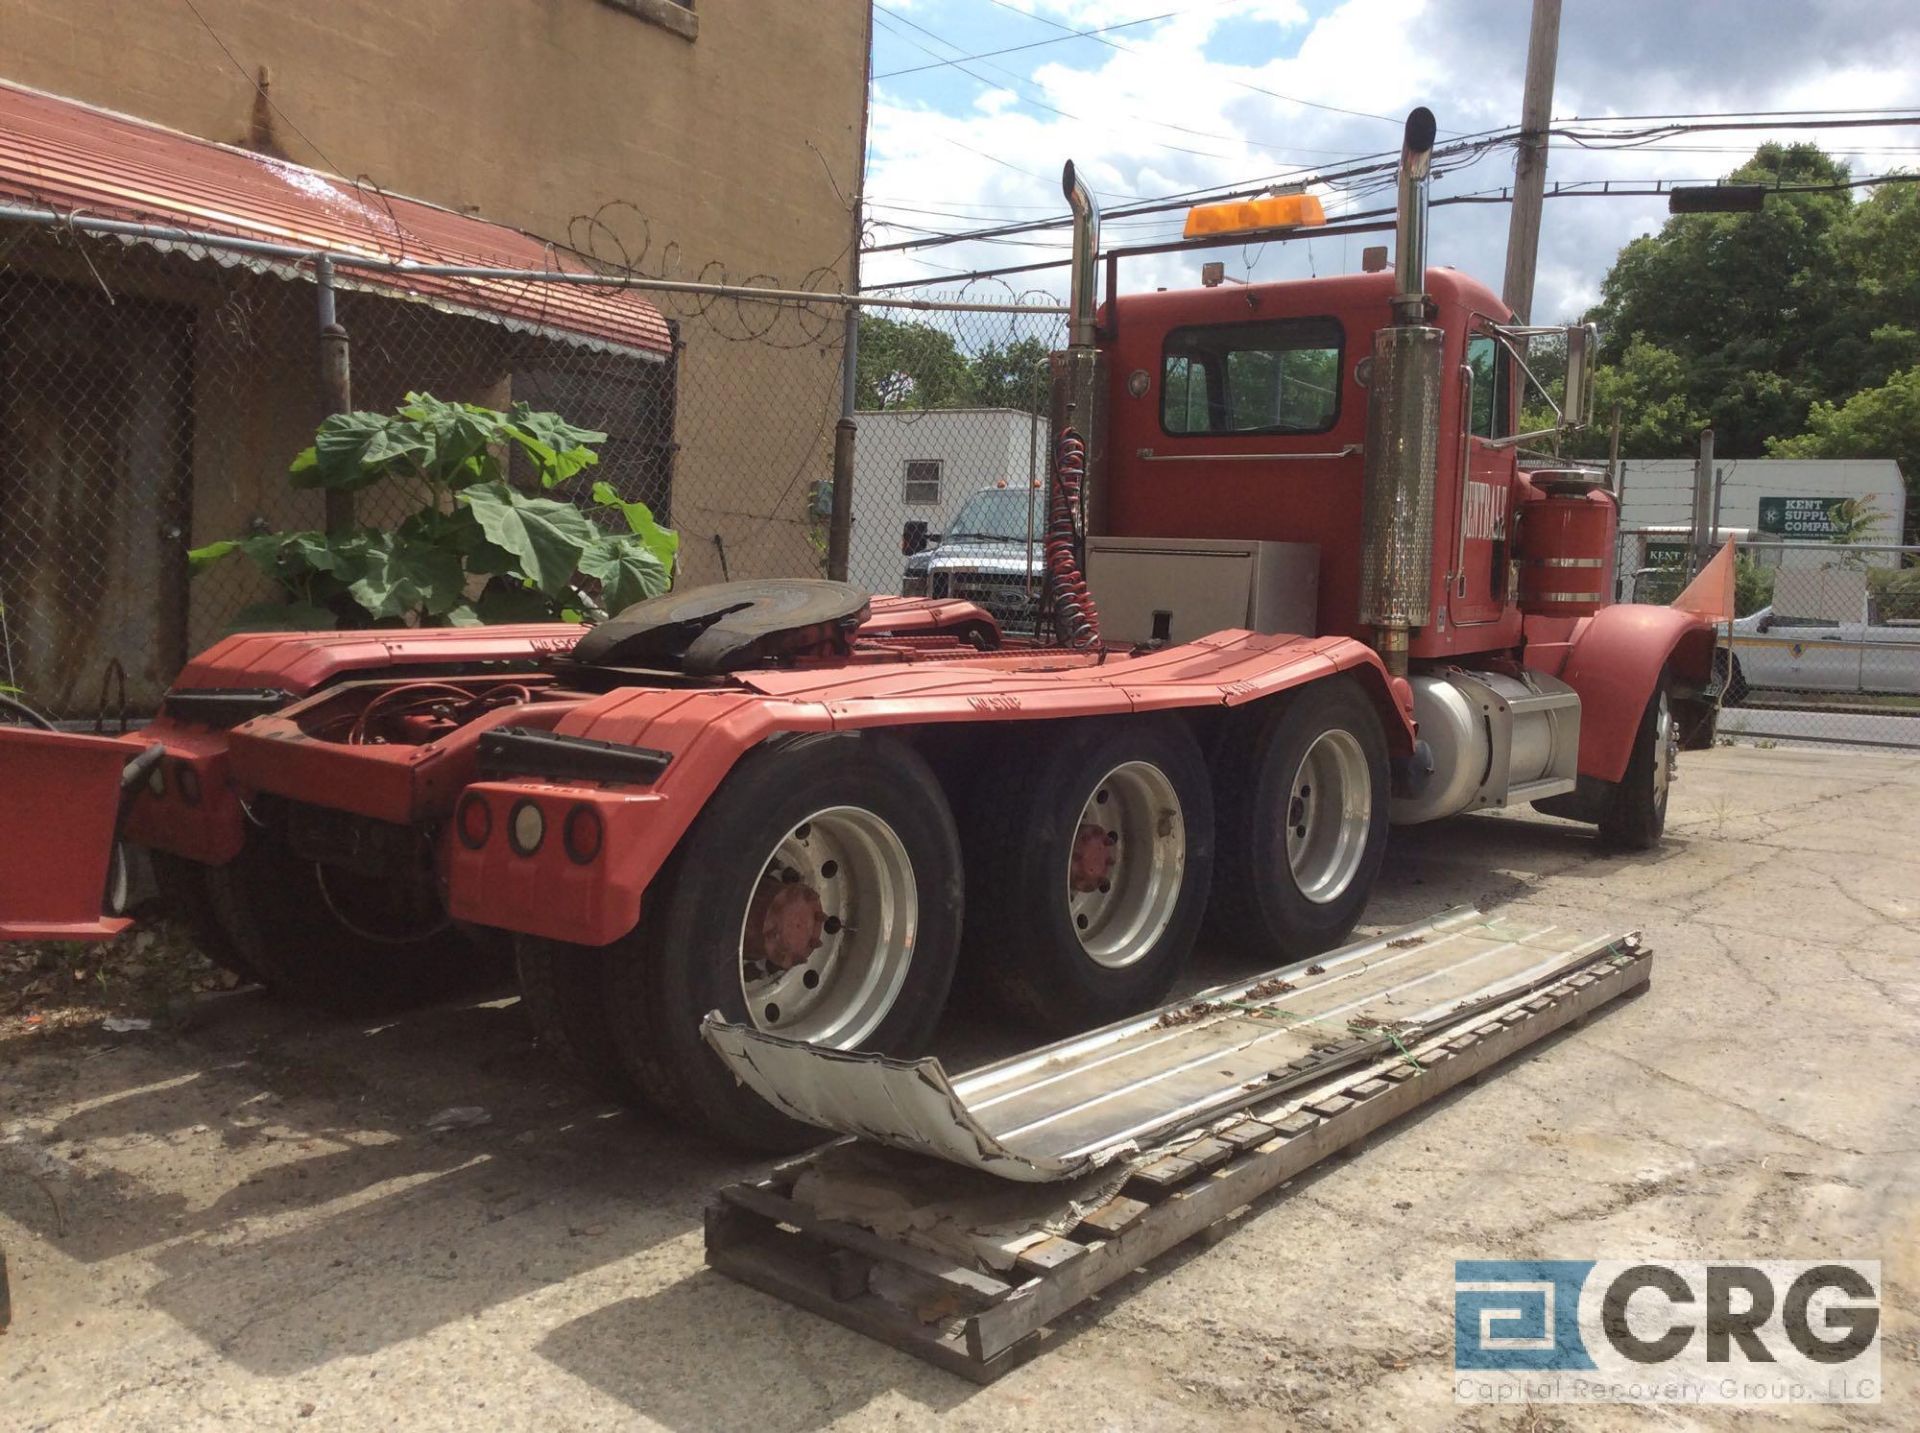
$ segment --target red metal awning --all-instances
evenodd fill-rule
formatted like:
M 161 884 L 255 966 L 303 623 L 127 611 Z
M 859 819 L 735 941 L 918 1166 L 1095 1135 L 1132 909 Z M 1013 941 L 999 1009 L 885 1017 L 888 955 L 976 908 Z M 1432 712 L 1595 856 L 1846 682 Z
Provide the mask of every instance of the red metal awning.
M 173 251 L 191 247 L 186 235 L 256 241 L 335 257 L 400 263 L 399 272 L 339 264 L 336 281 L 347 286 L 409 298 L 550 336 L 660 358 L 671 352 L 666 320 L 639 292 L 620 288 L 532 280 L 443 276 L 408 271 L 420 265 L 590 273 L 587 263 L 523 232 L 264 155 L 202 139 L 56 96 L 0 82 L 0 203 L 153 226 L 170 232 L 127 237 Z M 217 261 L 310 276 L 295 257 L 211 251 Z

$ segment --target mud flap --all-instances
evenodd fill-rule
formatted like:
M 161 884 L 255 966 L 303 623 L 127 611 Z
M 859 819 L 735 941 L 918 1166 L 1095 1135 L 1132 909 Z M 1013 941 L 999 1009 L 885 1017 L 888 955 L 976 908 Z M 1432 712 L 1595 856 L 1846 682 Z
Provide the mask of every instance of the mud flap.
M 125 930 L 131 920 L 104 909 L 126 774 L 142 776 L 161 750 L 156 745 L 143 751 L 124 740 L 24 728 L 0 727 L 0 789 L 7 797 L 0 809 L 0 940 L 100 940 Z

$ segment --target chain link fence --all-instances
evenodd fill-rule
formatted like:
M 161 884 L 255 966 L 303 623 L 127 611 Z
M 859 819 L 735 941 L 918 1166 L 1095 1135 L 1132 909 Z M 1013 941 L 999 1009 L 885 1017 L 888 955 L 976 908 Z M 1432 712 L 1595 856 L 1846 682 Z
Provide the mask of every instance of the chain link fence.
M 0 679 L 62 719 L 151 710 L 184 661 L 222 636 L 245 607 L 274 597 L 264 576 L 235 559 L 190 578 L 187 550 L 221 538 L 324 525 L 322 495 L 292 488 L 285 474 L 322 415 L 316 284 L 244 262 L 214 241 L 152 245 L 21 223 L 0 228 Z M 502 408 L 521 400 L 608 435 L 591 474 L 680 531 L 679 583 L 826 574 L 836 435 L 845 395 L 846 306 L 842 300 L 648 288 L 674 335 L 672 362 L 540 324 L 510 325 L 342 282 L 336 316 L 349 335 L 353 406 L 390 411 L 412 390 Z M 1065 342 L 1058 308 L 1009 291 L 971 292 L 901 310 L 874 306 L 860 316 L 847 578 L 871 591 L 969 597 L 1017 631 L 1036 621 L 1049 462 L 1050 354 Z M 1735 738 L 1920 747 L 1920 549 L 1798 541 L 1740 543 L 1739 614 L 1722 660 L 1727 707 L 1720 730 Z M 1668 602 L 1688 572 L 1684 511 L 1621 538 L 1620 597 Z M 375 488 L 360 497 L 360 521 L 392 525 L 414 504 L 412 495 Z
M 246 606 L 274 597 L 265 578 L 237 559 L 189 577 L 189 548 L 254 532 L 324 526 L 322 495 L 289 486 L 287 465 L 310 442 L 322 413 L 316 284 L 248 263 L 213 240 L 150 246 L 60 226 L 0 225 L 0 680 L 60 719 L 150 710 L 188 657 L 219 639 Z M 335 299 L 350 346 L 353 407 L 391 411 L 411 390 L 501 408 L 520 400 L 608 434 L 590 481 L 605 481 L 681 533 L 678 583 L 825 574 L 847 325 L 843 301 L 643 288 L 674 330 L 672 362 L 538 324 L 511 326 L 353 284 L 343 268 Z M 971 527 L 989 535 L 975 553 L 992 570 L 1031 571 L 1046 461 L 1047 353 L 1062 342 L 1059 311 L 998 294 L 971 294 L 863 316 L 848 577 L 880 593 L 927 582 L 904 548 Z M 373 488 L 359 498 L 360 521 L 392 524 L 415 504 L 410 495 Z M 1007 518 L 1007 491 L 1019 493 L 1020 522 Z M 955 544 L 928 542 L 923 554 L 958 554 Z
M 872 591 L 965 598 L 986 606 L 1011 631 L 1030 633 L 1037 629 L 1050 454 L 1050 353 L 1066 346 L 1065 317 L 1049 308 L 1020 312 L 941 311 L 902 318 L 870 313 L 862 322 L 848 579 Z
M 1719 661 L 1724 694 L 1719 732 L 1725 737 L 1763 742 L 1814 743 L 1920 750 L 1920 547 L 1807 541 L 1736 542 L 1736 617 Z M 1636 535 L 1638 567 L 1623 567 L 1626 596 L 1641 602 L 1669 602 L 1686 581 L 1690 568 L 1667 538 Z

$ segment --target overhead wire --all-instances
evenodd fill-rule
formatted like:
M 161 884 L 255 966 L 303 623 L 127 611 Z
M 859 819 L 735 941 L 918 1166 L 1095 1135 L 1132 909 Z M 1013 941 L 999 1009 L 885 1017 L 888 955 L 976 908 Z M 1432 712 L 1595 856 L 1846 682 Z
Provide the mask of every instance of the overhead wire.
M 1119 218 L 1183 208 L 1202 198 L 1220 200 L 1256 196 L 1282 183 L 1331 184 L 1342 179 L 1392 171 L 1398 162 L 1398 151 L 1380 151 L 1373 162 L 1323 173 L 1304 166 L 1234 186 L 1212 186 L 1163 196 L 1112 211 L 1106 218 Z M 942 239 L 926 239 L 876 246 L 862 252 L 875 253 L 936 246 L 944 242 L 962 242 L 1058 228 L 1072 224 L 1072 215 L 1061 213 L 1050 219 L 1014 222 L 978 230 L 956 231 Z M 1435 163 L 1484 148 L 1496 148 L 1516 142 L 1520 132 L 1516 129 L 1485 138 L 1471 136 L 1434 150 Z
M 876 81 L 901 77 L 972 61 L 989 59 L 1008 54 L 1065 43 L 1073 39 L 1094 38 L 1112 31 L 1131 28 L 1172 18 L 1182 12 L 1170 11 L 1162 13 L 1119 22 L 1089 30 L 1066 29 L 1065 33 L 1045 39 L 936 61 L 932 63 L 893 70 L 877 74 L 873 77 Z
M 272 98 L 257 76 L 250 73 L 200 10 L 194 0 L 181 0 L 234 68 L 252 88 L 262 103 L 291 129 L 336 174 L 343 173 L 340 167 Z
M 1282 93 L 1227 76 L 1221 76 L 1233 85 L 1264 96 L 1328 112 L 1359 118 L 1368 118 L 1400 125 L 1402 119 L 1391 116 L 1345 108 Z M 1065 25 L 1046 16 L 1023 10 L 1005 0 L 989 0 L 993 4 L 1041 23 L 1065 29 Z M 1123 53 L 1138 56 L 1140 52 L 1094 33 L 1087 36 Z
M 1237 135 L 1199 129 L 1163 119 L 1121 111 L 1127 119 L 1199 138 L 1219 140 L 1279 154 L 1316 154 L 1324 157 L 1355 158 L 1354 151 L 1322 150 L 1292 145 L 1278 145 Z M 990 79 L 967 67 L 966 61 L 980 56 L 944 57 L 892 26 L 883 23 L 883 27 L 942 63 L 919 69 L 952 68 L 992 90 L 1006 90 L 1009 86 Z M 880 2 L 874 0 L 875 9 L 937 42 L 955 50 L 963 47 Z M 1231 159 L 1239 157 L 1154 140 L 1149 142 L 1170 152 L 1211 159 Z M 1092 122 L 1030 94 L 1020 101 L 1079 124 Z M 990 62 L 987 67 L 1006 77 L 1012 86 L 1038 92 L 1031 80 Z
M 1663 139 L 1689 133 L 1722 130 L 1818 129 L 1842 127 L 1897 127 L 1920 124 L 1920 111 L 1875 112 L 1875 117 L 1811 118 L 1785 111 L 1778 120 L 1746 121 L 1735 118 L 1723 122 L 1666 126 L 1619 135 L 1608 131 L 1576 130 L 1559 123 L 1551 127 L 1548 134 L 1588 150 L 1648 149 Z M 1397 152 L 1384 152 L 1375 163 L 1327 174 L 1315 174 L 1304 166 L 1265 179 L 1172 194 L 1113 211 L 1112 217 L 1160 211 L 1208 198 L 1220 200 L 1254 196 L 1279 183 L 1330 184 L 1339 179 L 1370 174 L 1389 175 L 1397 161 Z M 866 252 L 891 252 L 1064 227 L 1071 223 L 1071 215 L 1055 211 L 1053 218 L 1001 224 L 975 230 L 955 230 L 944 238 L 930 236 L 876 246 Z M 1487 152 L 1516 142 L 1521 132 L 1516 127 L 1502 131 L 1484 131 L 1434 149 L 1436 165 L 1452 155 L 1470 152 L 1475 163 Z M 1687 152 L 1684 146 L 1673 146 L 1669 152 Z
M 1542 199 L 1664 197 L 1687 181 L 1667 180 L 1645 180 L 1631 181 L 1591 180 L 1566 182 L 1546 190 Z M 980 280 L 1048 271 L 1069 266 L 1070 259 L 1053 259 L 1015 265 L 948 273 L 940 279 L 891 281 L 868 286 L 873 290 L 919 287 L 941 282 L 969 283 Z M 1763 185 L 1770 193 L 1822 193 L 1920 182 L 1920 173 L 1897 172 L 1830 182 Z M 1501 188 L 1435 197 L 1429 201 L 1429 208 L 1512 203 L 1510 186 Z M 1339 225 L 1387 219 L 1395 212 L 1392 206 L 1339 215 Z M 1322 237 L 1317 231 L 1302 229 L 1285 237 L 1307 239 Z M 1606 186 L 1637 184 L 1639 188 L 1610 187 L 1590 188 L 1595 184 Z M 909 253 L 900 255 L 912 262 L 926 262 Z M 1337 228 L 1324 237 L 1338 237 Z

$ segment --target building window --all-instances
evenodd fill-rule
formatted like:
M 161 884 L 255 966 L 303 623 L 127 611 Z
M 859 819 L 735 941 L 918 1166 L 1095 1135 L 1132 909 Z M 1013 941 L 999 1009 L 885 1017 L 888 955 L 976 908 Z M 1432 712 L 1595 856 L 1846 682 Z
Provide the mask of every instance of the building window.
M 904 465 L 903 500 L 909 506 L 930 506 L 939 504 L 942 468 L 942 460 L 920 459 L 906 461 Z
M 1174 330 L 1164 348 L 1162 422 L 1168 434 L 1304 434 L 1328 431 L 1338 419 L 1343 331 L 1339 322 L 1329 317 L 1263 321 Z

